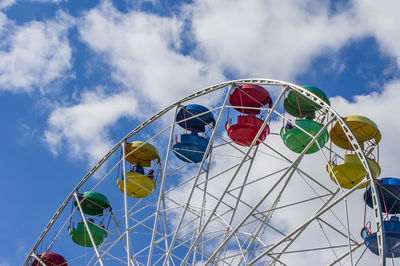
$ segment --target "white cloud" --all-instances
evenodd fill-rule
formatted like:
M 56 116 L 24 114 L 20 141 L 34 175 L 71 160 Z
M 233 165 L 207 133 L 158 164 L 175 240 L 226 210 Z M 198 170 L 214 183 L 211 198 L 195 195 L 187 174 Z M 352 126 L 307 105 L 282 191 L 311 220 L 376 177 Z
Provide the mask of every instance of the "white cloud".
M 112 143 L 108 135 L 108 128 L 122 117 L 133 115 L 136 104 L 147 105 L 149 108 L 143 108 L 140 114 L 141 118 L 152 114 L 182 97 L 194 92 L 204 86 L 223 79 L 220 72 L 191 57 L 180 54 L 182 26 L 182 22 L 175 18 L 165 18 L 150 14 L 135 12 L 124 14 L 115 9 L 110 2 L 105 1 L 98 7 L 93 9 L 83 16 L 78 26 L 82 40 L 87 43 L 89 47 L 98 53 L 112 68 L 112 75 L 115 80 L 123 84 L 126 91 L 118 94 L 97 96 L 97 92 L 88 92 L 84 93 L 80 102 L 73 106 L 56 108 L 49 117 L 49 128 L 46 132 L 45 139 L 55 154 L 65 146 L 67 152 L 75 158 L 84 159 L 87 155 L 91 162 L 105 153 Z M 128 95 L 130 100 L 123 99 L 126 105 L 117 103 L 123 95 Z M 96 114 L 106 112 L 105 104 L 112 105 L 106 116 Z M 219 98 L 211 98 L 208 103 L 215 103 Z M 93 96 L 92 100 L 87 95 Z M 65 141 L 68 145 L 64 146 Z
M 73 23 L 72 19 L 64 13 L 58 13 L 56 20 L 43 22 L 33 21 L 20 26 L 13 25 L 6 21 L 8 27 L 0 27 L 1 30 L 0 35 L 6 37 L 0 41 L 0 90 L 4 91 L 8 91 L 16 93 L 21 92 L 31 92 L 36 89 L 41 89 L 42 92 L 51 91 L 50 85 L 54 82 L 62 81 L 71 68 L 71 50 L 67 36 L 68 29 Z
M 6 15 L 1 12 L 0 13 L 0 34 L 3 30 L 4 32 L 4 24 L 6 23 L 7 19 Z
M 28 254 L 29 250 L 29 248 L 27 244 L 24 240 L 18 240 L 16 244 L 17 244 L 17 247 L 15 251 L 16 256 L 20 257 L 25 256 Z
M 397 140 L 400 133 L 400 127 L 397 108 L 398 109 L 400 94 L 400 81 L 398 80 L 387 83 L 380 93 L 375 92 L 365 95 L 356 95 L 351 102 L 339 96 L 331 99 L 332 106 L 342 115 L 345 116 L 355 114 L 363 115 L 373 120 L 380 130 L 382 135 L 382 140 L 380 143 L 380 165 L 382 169 L 382 173 L 381 176 L 399 176 L 397 165 L 397 154 L 400 149 L 400 145 Z
M 360 36 L 363 32 L 363 28 L 354 19 L 350 11 L 346 10 L 336 14 L 331 15 L 327 1 L 316 1 L 261 1 L 257 0 L 245 1 L 209 1 L 198 1 L 187 8 L 192 18 L 193 32 L 199 47 L 199 53 L 205 55 L 209 61 L 237 71 L 240 76 L 254 76 L 269 77 L 277 79 L 292 79 L 296 75 L 307 71 L 310 62 L 314 57 L 330 51 L 336 51 L 351 39 Z
M 208 85 L 225 80 L 223 73 L 224 69 L 234 70 L 241 76 L 260 76 L 281 79 L 291 79 L 307 70 L 313 58 L 327 52 L 335 52 L 352 39 L 361 38 L 373 33 L 375 26 L 378 38 L 389 42 L 388 38 L 379 37 L 379 28 L 366 20 L 369 11 L 374 3 L 364 4 L 358 2 L 347 6 L 337 13 L 332 13 L 327 1 L 315 3 L 311 1 L 276 2 L 252 0 L 253 1 L 207 1 L 197 2 L 183 7 L 183 17 L 162 17 L 152 14 L 133 11 L 123 13 L 114 8 L 110 1 L 106 1 L 83 15 L 78 24 L 81 39 L 111 66 L 111 74 L 114 80 L 121 83 L 127 91 L 135 94 L 135 100 L 150 107 L 144 111 L 149 115 L 178 99 Z M 46 140 L 54 145 L 53 151 L 59 149 L 57 142 L 50 139 L 67 138 L 73 145 L 72 154 L 86 145 L 87 140 L 79 134 L 66 134 L 62 123 L 51 122 L 56 118 L 65 119 L 56 108 L 48 122 L 54 128 L 47 131 Z M 106 118 L 98 118 L 99 127 L 92 127 L 103 132 L 93 132 L 102 143 L 109 143 L 107 127 L 115 122 Z M 27 84 L 46 83 L 62 71 L 55 71 L 53 76 L 39 80 L 24 78 L 17 81 Z M 182 54 L 180 50 L 188 48 L 184 40 L 190 35 L 196 45 L 192 54 Z M 191 20 L 191 32 L 184 32 L 184 20 Z M 64 56 L 64 66 L 64 70 L 69 68 L 70 57 Z M 346 67 L 340 60 L 334 63 L 340 70 Z M 112 119 L 117 120 L 125 113 L 117 111 Z M 76 107 L 82 108 L 90 102 L 82 101 Z M 217 97 L 210 100 L 209 106 L 218 101 Z M 387 45 L 388 49 L 396 50 L 394 46 Z M 379 15 L 379 21 L 384 20 L 384 16 Z M 378 23 L 384 27 L 385 23 Z
M 0 0 L 0 10 L 3 9 L 5 9 L 13 5 L 13 3 L 14 5 L 16 1 L 14 0 Z
M 223 79 L 221 68 L 237 69 L 240 75 L 256 75 L 287 79 L 306 71 L 312 58 L 328 51 L 336 51 L 351 39 L 366 36 L 366 32 L 374 34 L 385 52 L 400 58 L 400 53 L 394 45 L 395 41 L 387 37 L 393 34 L 391 25 L 384 31 L 379 30 L 386 27 L 384 15 L 380 16 L 378 25 L 365 24 L 368 12 L 374 8 L 371 1 L 366 9 L 359 1 L 357 6 L 358 17 L 353 15 L 353 10 L 331 15 L 327 5 L 308 2 L 277 3 L 257 1 L 246 2 L 234 1 L 206 1 L 187 7 L 193 17 L 193 32 L 198 44 L 197 57 L 204 53 L 200 60 L 193 56 L 181 55 L 183 22 L 176 18 L 167 18 L 138 12 L 120 13 L 108 1 L 84 15 L 79 27 L 81 38 L 113 67 L 113 78 L 128 87 L 127 91 L 108 95 L 101 89 L 82 93 L 78 105 L 57 107 L 49 117 L 49 128 L 45 133 L 45 140 L 56 154 L 66 147 L 75 158 L 89 157 L 91 162 L 95 161 L 113 145 L 108 135 L 109 127 L 117 122 L 120 117 L 133 117 L 139 100 L 157 104 L 165 105 L 207 84 Z M 400 96 L 400 81 L 394 81 L 387 84 L 381 93 L 355 96 L 354 101 L 350 102 L 341 97 L 331 98 L 332 105 L 341 115 L 354 114 L 364 115 L 375 121 L 383 135 L 380 156 L 383 175 L 396 175 L 396 156 L 399 149 L 397 138 L 400 132 L 396 110 Z M 285 232 L 293 229 L 312 214 L 319 202 L 293 212 L 277 215 L 275 223 L 280 225 Z M 352 231 L 358 234 L 362 223 L 360 216 L 362 201 L 361 196 L 356 194 L 350 203 L 352 214 Z M 312 156 L 302 161 L 302 169 L 312 172 L 312 176 L 324 178 L 326 183 L 330 182 L 324 169 L 324 162 L 319 161 L 318 168 Z M 306 192 L 298 193 L 298 187 L 306 187 L 302 180 L 298 178 L 286 192 L 280 205 L 306 197 Z M 251 205 L 255 203 L 269 185 L 265 183 L 254 187 L 243 199 Z M 222 187 L 226 184 L 226 179 L 222 178 L 207 188 L 214 195 L 219 195 Z M 269 161 L 257 159 L 253 178 L 261 176 Z M 188 187 L 183 187 L 175 192 L 175 200 L 185 202 Z M 226 168 L 227 160 L 221 160 L 215 168 Z M 207 206 L 212 207 L 216 200 L 208 200 Z M 240 214 L 248 212 L 248 208 L 242 206 Z M 200 197 L 193 200 L 193 205 L 199 205 Z M 303 239 L 310 245 L 318 240 Z M 284 152 L 285 147 L 279 142 L 277 146 Z M 325 257 L 313 258 L 325 263 Z M 299 261 L 300 257 L 294 257 L 293 261 Z M 376 256 L 370 263 L 375 263 Z
M 400 22 L 400 18 L 397 11 L 400 9 L 400 2 L 395 0 L 380 2 L 369 0 L 354 0 L 354 8 L 360 22 L 359 23 L 364 25 L 368 31 L 369 34 L 376 38 L 377 42 L 378 42 L 383 53 L 395 57 L 397 60 L 397 64 L 400 65 L 400 48 L 398 44 L 400 41 L 400 33 L 398 30 L 398 26 Z
M 32 0 L 30 1 L 37 2 L 46 2 L 55 3 L 57 4 L 62 2 L 66 2 L 69 0 Z
M 223 80 L 223 76 L 220 69 L 216 68 L 211 64 L 206 64 L 188 55 L 181 54 L 180 49 L 185 45 L 182 41 L 181 36 L 183 29 L 183 22 L 174 17 L 168 18 L 134 11 L 124 14 L 115 9 L 110 2 L 106 1 L 99 7 L 91 10 L 84 16 L 79 27 L 81 38 L 94 50 L 104 57 L 106 61 L 113 67 L 113 76 L 115 80 L 136 91 L 139 97 L 156 105 L 166 106 L 184 96 L 194 92 L 204 86 Z
M 239 69 L 241 75 L 284 77 L 290 77 L 305 70 L 312 57 L 321 53 L 325 49 L 336 50 L 347 41 L 351 35 L 358 32 L 357 27 L 347 27 L 352 20 L 349 14 L 328 16 L 328 6 L 322 5 L 300 4 L 290 5 L 280 4 L 270 8 L 271 3 L 265 3 L 261 1 L 254 1 L 250 4 L 244 1 L 228 2 L 207 2 L 197 3 L 183 8 L 184 17 L 162 17 L 152 14 L 133 11 L 121 14 L 109 1 L 105 1 L 97 7 L 84 14 L 78 26 L 81 38 L 89 47 L 98 53 L 112 68 L 112 77 L 131 91 L 135 92 L 136 98 L 143 104 L 148 103 L 150 107 L 148 112 L 154 112 L 175 101 L 208 85 L 225 80 L 222 69 L 229 68 Z M 188 47 L 194 50 L 193 54 L 182 55 L 181 49 L 189 49 L 184 41 L 189 35 L 199 47 Z M 193 32 L 184 32 L 184 21 L 192 16 Z M 219 97 L 209 98 L 209 106 L 217 101 Z M 297 38 L 303 38 L 302 44 L 294 44 Z M 238 9 L 241 15 L 239 19 Z
M 10 266 L 11 265 L 9 261 L 10 260 L 4 259 L 0 259 L 0 266 Z
M 110 149 L 113 144 L 109 138 L 108 133 L 109 127 L 117 122 L 120 117 L 133 117 L 137 109 L 137 104 L 132 93 L 126 92 L 117 93 L 110 95 L 106 94 L 100 87 L 95 91 L 89 91 L 81 93 L 79 103 L 72 106 L 61 106 L 55 109 L 51 114 L 48 121 L 49 128 L 45 131 L 45 136 L 44 140 L 49 146 L 52 152 L 56 154 L 62 151 L 67 151 L 69 155 L 75 159 L 88 159 L 92 163 L 96 162 Z

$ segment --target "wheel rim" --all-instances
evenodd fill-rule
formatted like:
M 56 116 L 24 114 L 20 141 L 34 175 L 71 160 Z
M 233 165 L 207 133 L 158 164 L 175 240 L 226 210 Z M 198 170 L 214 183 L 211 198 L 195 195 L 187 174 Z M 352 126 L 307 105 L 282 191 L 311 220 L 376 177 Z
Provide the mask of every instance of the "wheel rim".
M 129 232 L 131 262 L 139 264 L 151 264 L 158 263 L 175 264 L 200 262 L 205 263 L 213 262 L 230 264 L 241 263 L 267 263 L 273 261 L 279 264 L 292 259 L 297 254 L 319 254 L 332 253 L 330 257 L 333 262 L 360 244 L 360 240 L 345 226 L 334 233 L 350 240 L 351 245 L 346 244 L 334 245 L 330 242 L 328 232 L 321 229 L 319 241 L 325 241 L 326 245 L 317 247 L 300 247 L 312 233 L 308 232 L 313 227 L 327 228 L 344 225 L 339 222 L 326 221 L 329 213 L 351 196 L 355 190 L 343 191 L 331 184 L 330 189 L 324 185 L 330 182 L 329 174 L 323 171 L 327 162 L 319 164 L 325 180 L 318 181 L 301 166 L 307 163 L 303 156 L 305 152 L 297 154 L 272 146 L 279 138 L 279 129 L 275 129 L 276 135 L 268 136 L 262 144 L 257 146 L 254 140 L 250 147 L 240 147 L 232 143 L 223 133 L 226 113 L 229 108 L 227 99 L 234 84 L 257 84 L 269 87 L 280 93 L 272 109 L 268 109 L 266 121 L 279 118 L 283 115 L 278 106 L 283 106 L 283 93 L 286 88 L 307 94 L 300 86 L 275 80 L 257 79 L 225 82 L 205 89 L 196 94 L 189 96 L 165 109 L 143 123 L 121 140 L 81 181 L 65 201 L 42 233 L 27 259 L 26 263 L 36 254 L 40 254 L 38 247 L 48 235 L 49 230 L 56 229 L 56 221 L 61 221 L 66 211 L 65 207 L 72 198 L 73 194 L 84 187 L 92 189 L 101 189 L 124 158 L 119 161 L 114 159 L 121 144 L 128 140 L 138 140 L 153 143 L 162 138 L 167 147 L 158 148 L 163 164 L 156 187 L 151 195 L 143 199 L 130 199 L 127 209 L 129 213 L 129 228 L 125 229 L 125 217 L 121 212 L 115 211 L 112 219 L 112 226 L 109 230 L 110 239 L 106 240 L 105 245 L 99 247 L 100 256 L 91 251 L 85 251 L 90 258 L 89 263 L 110 259 L 127 264 L 126 239 L 123 232 Z M 153 124 L 163 124 L 160 118 L 176 113 L 181 103 L 222 90 L 226 101 L 213 109 L 219 118 L 210 140 L 209 152 L 205 151 L 208 157 L 196 164 L 177 164 L 171 148 L 175 131 L 175 120 L 150 138 L 145 139 L 141 134 Z M 308 204 L 307 213 L 297 222 L 290 221 L 282 229 L 279 225 L 290 211 L 303 204 Z M 303 189 L 320 190 L 313 196 L 304 194 L 290 201 L 290 193 L 301 188 L 294 182 L 295 178 L 304 180 Z M 311 94 L 311 100 L 320 103 L 329 121 L 341 119 L 334 110 Z M 107 174 L 97 182 L 89 182 L 104 163 L 113 159 L 114 163 L 107 165 Z M 50 249 L 57 241 L 57 247 L 67 240 L 61 236 L 64 229 L 59 229 L 57 238 L 51 238 Z M 275 166 L 267 168 L 259 162 L 259 157 L 273 157 Z M 360 147 L 354 147 L 361 160 L 367 160 Z M 263 175 L 254 175 L 254 169 L 262 169 Z M 256 200 L 248 195 L 257 190 Z M 376 216 L 375 220 L 382 223 L 382 217 Z M 261 185 L 270 188 L 260 192 Z M 320 201 L 316 207 L 309 202 Z M 349 261 L 350 257 L 348 254 L 342 261 Z M 371 174 L 371 169 L 366 166 L 366 172 Z M 227 163 L 227 157 L 236 158 Z M 265 122 L 259 133 L 268 125 Z M 310 147 L 318 142 L 309 142 Z M 278 161 L 286 161 L 281 166 Z M 216 167 L 217 162 L 224 165 Z M 121 204 L 123 194 L 119 194 L 120 198 Z M 317 154 L 323 159 L 324 155 Z M 142 232 L 145 236 L 138 236 Z

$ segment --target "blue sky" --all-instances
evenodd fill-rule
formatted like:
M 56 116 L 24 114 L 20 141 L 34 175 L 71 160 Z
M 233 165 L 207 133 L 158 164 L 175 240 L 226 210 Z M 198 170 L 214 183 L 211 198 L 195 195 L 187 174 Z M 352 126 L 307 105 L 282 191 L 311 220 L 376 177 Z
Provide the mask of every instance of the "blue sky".
M 400 98 L 399 66 L 400 62 L 399 2 L 395 0 L 387 1 L 358 0 L 346 1 L 264 1 L 260 0 L 214 1 L 164 1 L 150 0 L 124 1 L 0 0 L 0 122 L 2 126 L 0 137 L 1 198 L 3 202 L 0 243 L 0 265 L 19 265 L 50 218 L 64 199 L 92 165 L 129 131 L 149 116 L 175 101 L 199 89 L 227 80 L 251 77 L 280 79 L 299 84 L 312 84 L 324 90 L 340 114 L 362 113 L 375 121 L 383 133 L 382 151 L 387 175 L 397 176 L 396 161 L 399 146 L 396 141 L 400 128 L 396 112 Z

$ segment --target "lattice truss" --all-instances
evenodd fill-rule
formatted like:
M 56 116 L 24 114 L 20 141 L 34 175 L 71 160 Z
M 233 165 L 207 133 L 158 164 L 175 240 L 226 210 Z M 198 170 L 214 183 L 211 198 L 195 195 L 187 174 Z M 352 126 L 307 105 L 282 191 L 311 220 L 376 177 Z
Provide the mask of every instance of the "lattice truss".
M 308 265 L 313 262 L 318 265 L 329 264 L 349 265 L 362 261 L 378 261 L 379 257 L 369 255 L 359 234 L 363 222 L 364 206 L 361 189 L 372 175 L 367 162 L 365 167 L 367 174 L 364 180 L 352 189 L 343 189 L 331 180 L 327 171 L 333 156 L 343 158 L 340 149 L 331 146 L 328 141 L 322 144 L 317 140 L 336 123 L 340 124 L 362 163 L 366 161 L 365 154 L 351 131 L 336 112 L 317 96 L 296 85 L 285 82 L 263 79 L 251 79 L 225 82 L 202 90 L 175 103 L 151 117 L 133 130 L 112 148 L 89 172 L 71 192 L 39 237 L 25 263 L 32 263 L 35 259 L 40 261 L 39 254 L 51 251 L 62 253 L 70 265 L 98 264 L 103 265 L 129 264 L 134 265 L 202 265 L 206 264 L 225 265 Z M 262 123 L 256 137 L 250 140 L 248 146 L 237 145 L 228 135 L 225 128 L 238 113 L 229 102 L 229 97 L 235 88 L 244 84 L 256 84 L 264 87 L 274 100 L 271 106 L 251 107 L 259 110 Z M 206 127 L 208 145 L 200 162 L 194 162 L 182 152 L 173 149 L 181 130 L 175 116 L 181 108 L 192 103 L 197 103 L 208 106 L 208 111 L 191 116 L 200 120 L 206 113 L 213 113 L 216 122 Z M 124 192 L 124 178 L 132 165 L 125 159 L 130 155 L 123 147 L 133 141 L 142 141 L 143 145 L 150 144 L 158 150 L 160 160 L 158 164 L 151 164 L 155 171 L 155 189 L 142 198 L 136 198 Z M 281 132 L 288 122 L 294 123 L 295 118 L 284 112 L 283 103 L 290 91 L 294 91 L 319 108 L 314 119 L 321 124 L 320 130 L 314 134 L 297 127 L 312 140 L 305 144 L 301 152 L 292 152 L 282 141 Z M 71 241 L 67 228 L 81 221 L 86 228 L 92 223 L 106 232 L 104 240 L 95 247 L 82 247 Z M 76 202 L 83 191 L 99 191 L 110 199 L 111 210 L 105 215 L 89 217 Z M 380 212 L 370 212 L 369 217 L 375 224 L 382 223 Z M 266 126 L 270 129 L 263 141 L 256 141 Z M 319 150 L 312 154 L 306 154 L 313 146 Z M 116 175 L 121 183 L 120 192 L 115 181 Z M 187 161 L 177 159 L 177 154 Z M 146 189 L 140 182 L 139 187 Z

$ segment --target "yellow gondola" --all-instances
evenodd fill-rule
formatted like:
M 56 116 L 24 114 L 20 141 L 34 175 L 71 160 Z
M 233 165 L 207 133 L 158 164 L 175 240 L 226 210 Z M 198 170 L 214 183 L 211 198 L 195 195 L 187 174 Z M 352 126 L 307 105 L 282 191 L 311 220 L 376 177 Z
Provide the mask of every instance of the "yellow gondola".
M 346 154 L 344 158 L 344 163 L 342 164 L 335 165 L 330 161 L 326 167 L 332 181 L 339 184 L 342 188 L 349 189 L 353 188 L 356 185 L 363 180 L 366 174 L 366 170 L 360 160 L 356 154 Z M 367 158 L 369 164 L 375 179 L 379 176 L 381 171 L 380 167 L 376 161 L 370 158 Z M 359 188 L 366 188 L 363 186 Z
M 159 154 L 156 148 L 152 145 L 151 144 L 140 141 L 135 141 L 131 143 L 129 143 L 125 146 L 126 160 L 132 164 L 136 164 L 136 163 L 140 162 L 143 167 L 150 167 L 151 165 L 151 161 L 156 159 L 160 160 Z
M 126 173 L 127 181 L 127 195 L 136 198 L 143 198 L 151 194 L 151 193 L 156 187 L 156 185 L 152 178 L 142 174 L 134 172 L 128 172 Z M 122 180 L 118 182 L 118 187 L 123 194 L 124 192 L 124 180 Z
M 143 198 L 148 196 L 155 190 L 156 186 L 155 182 L 154 169 L 153 169 L 156 165 L 160 166 L 160 159 L 159 154 L 156 148 L 151 144 L 140 141 L 135 141 L 131 143 L 127 143 L 125 147 L 126 161 L 132 164 L 131 170 L 126 173 L 127 184 L 127 195 L 131 197 L 138 198 Z M 117 177 L 117 185 L 120 191 L 124 194 L 124 180 Z M 150 170 L 149 167 L 153 167 Z
M 346 123 L 354 134 L 362 149 L 364 148 L 364 142 L 370 140 L 374 139 L 376 145 L 381 139 L 381 134 L 375 123 L 369 119 L 363 116 L 357 115 L 351 115 L 343 118 Z M 348 139 L 342 128 L 337 121 L 330 131 L 330 137 L 333 143 L 339 147 L 348 150 L 353 150 Z

